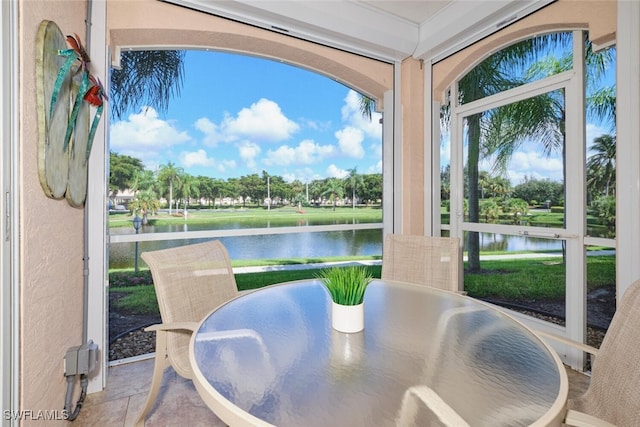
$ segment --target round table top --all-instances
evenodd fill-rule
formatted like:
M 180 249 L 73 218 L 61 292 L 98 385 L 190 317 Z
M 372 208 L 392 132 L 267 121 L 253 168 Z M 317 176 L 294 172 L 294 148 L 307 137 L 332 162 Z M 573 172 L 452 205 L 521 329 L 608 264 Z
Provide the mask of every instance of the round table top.
M 191 341 L 190 354 L 197 389 L 210 408 L 224 421 L 231 425 L 321 426 L 334 425 L 365 426 L 433 425 L 434 420 L 454 422 L 458 425 L 493 426 L 558 425 L 564 413 L 568 387 L 566 373 L 555 353 L 525 326 L 488 305 L 457 294 L 416 285 L 376 280 L 367 287 L 364 304 L 365 318 L 363 331 L 350 334 L 338 332 L 331 327 L 331 299 L 326 289 L 316 279 L 271 286 L 241 296 L 219 307 L 203 320 Z

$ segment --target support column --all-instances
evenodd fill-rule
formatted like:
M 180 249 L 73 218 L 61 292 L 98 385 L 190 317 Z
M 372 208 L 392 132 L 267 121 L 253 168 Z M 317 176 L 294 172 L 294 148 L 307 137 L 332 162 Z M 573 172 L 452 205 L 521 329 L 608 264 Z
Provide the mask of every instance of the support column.
M 402 209 L 402 234 L 410 234 L 423 235 L 425 231 L 424 225 L 425 211 L 425 171 L 425 114 L 424 79 L 423 62 L 409 57 L 403 61 L 401 65 L 402 137 L 401 142 L 402 168 L 401 172 L 403 186 Z
M 640 81 L 637 74 L 640 64 L 640 3 L 636 1 L 619 0 L 617 4 L 618 11 L 617 20 L 617 130 L 617 157 L 616 161 L 617 177 L 617 216 L 616 226 L 617 250 L 616 270 L 617 296 L 618 302 L 629 285 L 640 278 L 640 216 Z

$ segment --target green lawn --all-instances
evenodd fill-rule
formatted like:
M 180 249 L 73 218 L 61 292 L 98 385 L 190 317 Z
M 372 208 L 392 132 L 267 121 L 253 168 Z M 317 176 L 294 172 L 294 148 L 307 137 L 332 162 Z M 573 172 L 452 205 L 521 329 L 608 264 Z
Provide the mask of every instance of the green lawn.
M 159 313 L 152 281 L 149 270 L 141 270 L 140 272 L 126 271 L 110 274 L 110 284 L 109 291 L 116 292 L 124 292 L 129 295 L 118 301 L 117 308 L 131 310 L 142 314 Z M 316 278 L 323 269 L 305 269 L 303 270 L 285 270 L 269 272 L 235 274 L 236 282 L 239 290 L 255 289 L 274 284 L 297 280 Z M 381 269 L 380 265 L 366 267 L 373 277 L 379 278 Z
M 207 224 L 215 225 L 233 220 L 235 222 L 254 222 L 268 219 L 271 224 L 276 225 L 280 220 L 284 224 L 290 224 L 293 219 L 298 220 L 302 219 L 309 220 L 317 219 L 322 220 L 329 218 L 337 221 L 356 219 L 363 222 L 382 222 L 382 209 L 378 207 L 358 207 L 354 210 L 350 207 L 338 207 L 335 211 L 330 207 L 322 207 L 307 207 L 303 208 L 304 213 L 298 213 L 295 208 L 291 207 L 276 208 L 269 210 L 262 208 L 209 209 L 199 210 L 192 210 L 188 212 L 187 220 L 180 214 L 175 213 L 171 216 L 164 212 L 149 216 L 149 224 L 158 226 L 176 224 L 200 225 Z M 132 227 L 133 216 L 127 213 L 111 213 L 109 217 L 109 228 Z
M 496 261 L 481 261 L 483 271 L 477 274 L 465 274 L 465 289 L 469 295 L 479 298 L 492 298 L 515 301 L 541 299 L 563 299 L 565 295 L 565 267 L 561 258 L 539 259 L 515 259 Z M 615 256 L 587 257 L 587 286 L 589 292 L 600 287 L 615 284 Z
M 561 258 L 549 258 L 547 259 L 515 259 L 496 261 L 482 261 L 483 271 L 477 274 L 465 274 L 465 289 L 470 296 L 480 298 L 491 298 L 514 301 L 542 299 L 563 299 L 565 295 L 564 268 Z M 130 270 L 110 273 L 110 291 L 127 293 L 127 296 L 118 301 L 117 308 L 132 310 L 139 313 L 159 313 L 151 278 L 148 269 L 136 273 Z M 253 289 L 273 284 L 317 277 L 322 269 L 308 269 L 304 270 L 286 270 L 270 272 L 236 274 L 236 282 L 240 290 Z M 615 283 L 615 256 L 610 256 L 588 257 L 587 267 L 589 291 Z M 373 277 L 380 278 L 381 266 L 369 266 L 368 269 Z M 270 263 L 277 264 L 275 259 Z
M 482 272 L 475 274 L 465 274 L 465 290 L 473 297 L 518 301 L 540 299 L 563 299 L 565 294 L 565 269 L 561 258 L 542 259 L 513 259 L 497 261 L 482 261 Z M 250 208 L 190 210 L 186 221 L 182 216 L 169 216 L 166 212 L 150 217 L 150 225 L 186 224 L 209 224 L 214 225 L 231 220 L 235 221 L 258 222 L 266 219 L 273 225 L 291 223 L 292 218 L 310 220 L 331 218 L 339 221 L 357 219 L 363 222 L 382 222 L 382 212 L 381 207 L 339 207 L 334 211 L 332 207 L 305 207 L 300 214 L 292 207 L 275 208 L 271 210 L 263 208 Z M 158 309 L 150 275 L 147 269 L 137 273 L 130 271 L 110 271 L 110 291 L 125 292 L 127 296 L 118 301 L 118 307 L 142 313 L 157 313 Z M 320 269 L 307 269 L 257 273 L 235 274 L 239 290 L 258 288 L 272 284 L 317 277 Z M 615 257 L 611 256 L 588 257 L 588 290 L 615 283 Z M 263 265 L 285 265 L 363 259 L 363 257 L 337 257 L 333 258 L 313 259 L 233 260 L 233 267 Z M 109 215 L 109 227 L 131 227 L 132 217 L 128 212 Z M 530 218 L 536 222 L 552 223 L 562 218 L 562 214 L 542 212 L 538 212 Z M 380 266 L 368 267 L 373 277 L 380 277 Z M 366 257 L 366 259 L 381 259 L 377 257 Z

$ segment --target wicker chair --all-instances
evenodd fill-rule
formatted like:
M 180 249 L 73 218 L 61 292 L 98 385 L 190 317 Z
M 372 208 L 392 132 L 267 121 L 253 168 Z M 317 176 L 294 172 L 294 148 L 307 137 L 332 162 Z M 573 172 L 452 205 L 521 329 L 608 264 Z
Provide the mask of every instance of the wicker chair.
M 459 276 L 460 276 L 461 256 L 460 240 L 456 238 L 417 236 L 409 235 L 388 234 L 384 240 L 381 279 L 386 280 L 393 280 L 412 283 L 421 284 L 440 289 L 457 292 L 461 292 Z
M 541 336 L 553 339 L 592 354 L 592 373 L 589 387 L 583 395 L 568 402 L 568 410 L 565 421 L 566 425 L 575 426 L 640 426 L 640 280 L 629 287 L 623 296 L 601 345 L 598 349 L 557 336 L 540 332 Z
M 150 390 L 146 402 L 135 423 L 136 426 L 144 426 L 144 421 L 157 396 L 165 369 L 171 365 L 180 376 L 192 380 L 193 372 L 189 362 L 189 346 L 191 335 L 202 319 L 219 305 L 239 295 L 227 251 L 220 241 L 215 240 L 199 244 L 195 244 L 155 251 L 142 253 L 141 257 L 147 264 L 151 271 L 162 320 L 162 324 L 154 325 L 145 330 L 156 332 L 156 345 L 155 362 Z

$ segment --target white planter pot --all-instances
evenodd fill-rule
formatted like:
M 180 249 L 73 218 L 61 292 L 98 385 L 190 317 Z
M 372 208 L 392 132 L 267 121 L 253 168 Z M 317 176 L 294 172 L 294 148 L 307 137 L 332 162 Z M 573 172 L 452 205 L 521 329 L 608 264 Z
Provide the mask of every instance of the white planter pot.
M 339 332 L 349 333 L 353 333 L 361 331 L 364 329 L 364 303 L 357 305 L 343 305 L 332 302 L 332 327 Z

